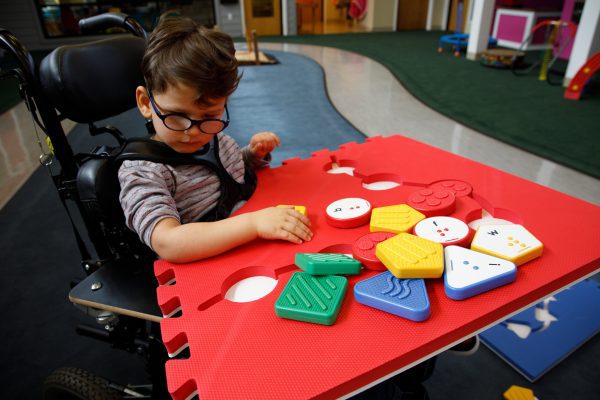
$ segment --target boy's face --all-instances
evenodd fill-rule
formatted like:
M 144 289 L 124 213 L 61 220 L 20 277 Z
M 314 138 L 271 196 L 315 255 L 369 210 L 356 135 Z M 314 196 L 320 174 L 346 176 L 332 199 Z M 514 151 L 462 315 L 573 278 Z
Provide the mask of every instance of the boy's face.
M 198 102 L 198 93 L 196 89 L 182 84 L 174 86 L 169 86 L 165 92 L 160 93 L 152 92 L 152 98 L 159 113 L 163 116 L 174 113 L 184 115 L 193 120 L 201 120 L 209 118 L 223 119 L 227 98 L 213 99 L 209 105 Z M 164 143 L 176 151 L 182 153 L 192 153 L 200 149 L 213 138 L 214 134 L 208 134 L 201 131 L 197 124 L 184 131 L 178 131 L 167 128 L 152 105 L 148 91 L 140 85 L 136 91 L 138 107 L 145 118 L 151 119 L 156 133 L 155 139 Z

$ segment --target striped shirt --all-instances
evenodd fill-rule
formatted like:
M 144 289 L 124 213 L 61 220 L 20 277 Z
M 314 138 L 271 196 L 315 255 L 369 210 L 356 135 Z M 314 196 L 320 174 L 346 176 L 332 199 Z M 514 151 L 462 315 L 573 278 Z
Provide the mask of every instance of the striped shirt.
M 218 177 L 208 168 L 202 165 L 187 165 L 173 166 L 141 160 L 125 160 L 117 173 L 121 187 L 120 202 L 124 212 L 127 226 L 138 234 L 141 240 L 151 248 L 151 235 L 157 223 L 166 218 L 174 218 L 182 224 L 197 221 L 217 204 L 220 196 L 220 183 Z M 260 160 L 256 160 L 247 148 L 241 149 L 234 139 L 221 132 L 218 136 L 219 142 L 219 154 L 222 164 L 230 175 L 239 183 L 244 183 L 245 162 L 253 168 L 266 164 Z M 241 206 L 240 201 L 234 210 Z

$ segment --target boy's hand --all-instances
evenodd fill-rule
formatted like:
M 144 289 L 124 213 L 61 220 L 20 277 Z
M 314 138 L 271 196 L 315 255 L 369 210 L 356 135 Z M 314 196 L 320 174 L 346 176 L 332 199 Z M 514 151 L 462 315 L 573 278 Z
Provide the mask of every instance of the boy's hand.
M 311 240 L 313 236 L 313 234 L 309 227 L 310 223 L 309 219 L 291 207 L 270 207 L 252 213 L 252 217 L 258 237 L 265 239 L 280 239 L 289 241 L 298 244 Z
M 249 148 L 256 158 L 262 159 L 268 154 L 276 147 L 280 147 L 280 139 L 275 133 L 271 132 L 263 132 L 253 135 L 249 144 Z

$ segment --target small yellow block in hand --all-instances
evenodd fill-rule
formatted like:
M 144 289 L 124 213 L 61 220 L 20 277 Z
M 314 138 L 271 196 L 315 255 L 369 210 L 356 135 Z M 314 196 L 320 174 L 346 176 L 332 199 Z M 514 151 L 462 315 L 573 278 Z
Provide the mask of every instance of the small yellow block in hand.
M 277 205 L 277 207 L 284 207 L 286 208 L 291 207 L 295 209 L 297 211 L 305 216 L 307 216 L 306 206 L 292 205 Z

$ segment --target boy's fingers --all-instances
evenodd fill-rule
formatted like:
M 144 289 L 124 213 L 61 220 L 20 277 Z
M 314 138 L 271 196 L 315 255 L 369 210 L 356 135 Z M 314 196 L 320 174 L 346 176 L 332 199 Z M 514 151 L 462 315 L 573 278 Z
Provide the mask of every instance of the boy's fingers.
M 310 220 L 308 217 L 301 213 L 296 210 L 294 210 L 295 212 L 295 217 L 301 221 L 303 225 L 307 227 L 311 225 Z
M 300 224 L 297 225 L 297 226 L 300 231 L 304 233 L 305 238 L 309 239 L 310 237 L 311 239 L 313 234 L 308 225 L 309 224 L 302 223 Z
M 305 222 L 304 224 L 301 218 L 296 217 L 294 220 L 288 222 L 286 229 L 294 235 L 306 241 L 312 239 L 312 233 Z M 299 216 L 304 217 L 301 213 Z
M 281 238 L 288 241 L 298 244 L 304 243 L 303 242 L 303 240 L 299 237 L 288 230 L 284 229 L 282 229 L 281 234 Z

